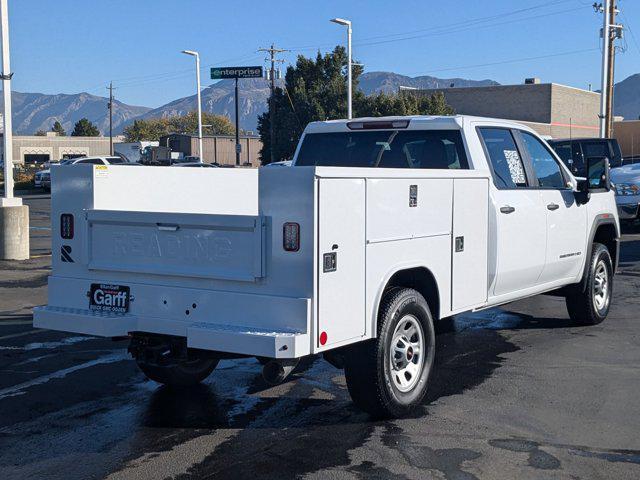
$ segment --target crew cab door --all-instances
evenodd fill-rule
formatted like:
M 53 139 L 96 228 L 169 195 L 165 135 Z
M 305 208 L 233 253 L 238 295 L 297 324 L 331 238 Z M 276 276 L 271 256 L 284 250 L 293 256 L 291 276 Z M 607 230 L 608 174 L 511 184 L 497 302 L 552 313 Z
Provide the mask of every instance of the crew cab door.
M 519 131 L 518 135 L 521 140 L 528 162 L 530 162 L 534 180 L 539 191 L 546 211 L 546 255 L 545 266 L 540 277 L 540 283 L 544 283 L 576 277 L 580 270 L 585 252 L 586 240 L 587 210 L 586 205 L 578 205 L 565 173 L 552 153 L 542 141 L 529 132 Z
M 508 128 L 480 127 L 479 132 L 492 171 L 495 188 L 491 190 L 494 207 L 492 220 L 494 224 L 489 237 L 490 247 L 489 261 L 494 267 L 493 290 L 489 292 L 489 296 L 498 296 L 537 286 L 545 264 L 546 246 L 546 210 L 543 204 L 539 190 L 531 188 L 531 173 L 526 170 L 522 155 L 516 143 L 513 132 Z

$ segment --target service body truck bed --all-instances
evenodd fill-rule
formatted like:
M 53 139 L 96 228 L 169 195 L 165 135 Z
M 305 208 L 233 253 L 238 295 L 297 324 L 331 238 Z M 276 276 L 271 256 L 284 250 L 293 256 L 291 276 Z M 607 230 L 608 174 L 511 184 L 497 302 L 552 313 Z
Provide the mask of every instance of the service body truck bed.
M 608 191 L 578 192 L 578 181 L 557 161 L 564 185 L 552 191 L 534 179 L 535 150 L 519 137 L 526 134 L 541 142 L 528 128 L 509 122 L 460 116 L 456 117 L 420 117 L 318 122 L 307 127 L 292 167 L 254 170 L 137 168 L 90 166 L 59 167 L 52 174 L 53 273 L 49 279 L 49 305 L 35 310 L 34 326 L 107 337 L 132 336 L 132 352 L 150 378 L 168 383 L 191 383 L 209 374 L 219 359 L 236 355 L 259 356 L 282 379 L 300 357 L 323 352 L 334 365 L 345 365 L 350 390 L 358 405 L 375 414 L 400 415 L 422 399 L 433 362 L 433 322 L 461 312 L 485 308 L 546 291 L 560 291 L 586 321 L 601 320 L 607 314 L 617 251 L 618 223 L 612 194 Z M 603 266 L 607 291 L 599 310 L 586 282 L 589 272 Z M 494 151 L 503 152 L 514 188 L 503 188 L 504 166 L 490 158 Z M 362 357 L 378 348 L 389 361 L 363 363 Z M 516 139 L 513 149 L 494 148 L 506 132 Z M 604 248 L 592 269 L 593 245 Z

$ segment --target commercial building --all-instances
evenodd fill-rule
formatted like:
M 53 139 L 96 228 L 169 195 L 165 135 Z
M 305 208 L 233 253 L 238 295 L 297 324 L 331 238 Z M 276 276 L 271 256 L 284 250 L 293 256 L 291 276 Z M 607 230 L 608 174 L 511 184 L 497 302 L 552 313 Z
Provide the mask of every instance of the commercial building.
M 401 90 L 401 94 L 431 95 L 438 92 L 443 94 L 447 103 L 459 114 L 498 118 L 520 121 L 534 129 L 540 134 L 557 138 L 582 137 L 597 137 L 599 133 L 599 107 L 600 97 L 598 93 L 553 83 L 540 83 L 538 79 L 527 79 L 524 84 L 475 87 L 408 90 Z
M 640 156 L 640 120 L 625 120 L 623 121 L 615 121 L 613 125 L 613 135 L 619 142 L 622 152 L 623 157 Z
M 40 165 L 49 161 L 57 161 L 62 159 L 73 158 L 84 156 L 109 155 L 110 151 L 109 137 L 87 137 L 59 136 L 52 131 L 43 136 L 13 136 L 13 160 L 16 165 Z M 114 135 L 114 142 L 122 141 L 124 137 Z M 4 161 L 4 152 L 2 152 L 2 142 L 0 142 L 0 152 Z
M 235 136 L 228 136 L 218 135 L 216 136 L 203 136 L 203 147 L 204 153 L 201 157 L 203 162 L 208 163 L 215 163 L 223 165 L 236 165 L 235 142 Z M 160 138 L 160 146 L 170 148 L 172 152 L 181 152 L 185 156 L 200 156 L 198 150 L 198 137 L 185 134 L 170 134 Z M 262 145 L 259 136 L 241 135 L 240 140 L 241 149 L 240 164 L 246 166 L 250 166 L 255 167 L 260 166 L 259 155 Z

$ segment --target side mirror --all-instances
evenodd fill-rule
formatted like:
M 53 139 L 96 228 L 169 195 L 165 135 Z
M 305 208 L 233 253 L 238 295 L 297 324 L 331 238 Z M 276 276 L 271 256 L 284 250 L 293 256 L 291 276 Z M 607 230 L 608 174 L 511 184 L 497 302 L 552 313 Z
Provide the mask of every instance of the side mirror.
M 586 204 L 590 199 L 589 182 L 586 178 L 582 177 L 576 177 L 577 184 L 576 189 L 574 193 L 577 204 Z
M 586 161 L 587 169 L 587 173 L 588 189 L 591 190 L 602 189 L 609 191 L 611 187 L 610 185 L 609 170 L 609 159 L 606 157 L 588 157 Z

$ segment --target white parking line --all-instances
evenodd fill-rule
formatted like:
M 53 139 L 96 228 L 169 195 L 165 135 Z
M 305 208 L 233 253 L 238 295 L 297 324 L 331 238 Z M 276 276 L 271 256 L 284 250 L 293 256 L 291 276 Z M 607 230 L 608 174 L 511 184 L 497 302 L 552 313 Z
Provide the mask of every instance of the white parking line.
M 100 364 L 113 363 L 129 359 L 126 349 L 119 352 L 104 356 L 91 361 L 80 364 L 39 377 L 23 383 L 2 389 L 0 389 L 0 400 L 9 397 L 26 394 L 25 390 L 32 387 L 46 383 L 53 379 L 60 379 L 65 377 L 69 374 L 77 371 L 95 366 Z
M 40 333 L 46 331 L 43 329 L 35 329 L 25 332 L 18 333 L 2 336 L 0 336 L 0 340 L 10 339 L 14 338 L 18 338 L 24 336 Z

